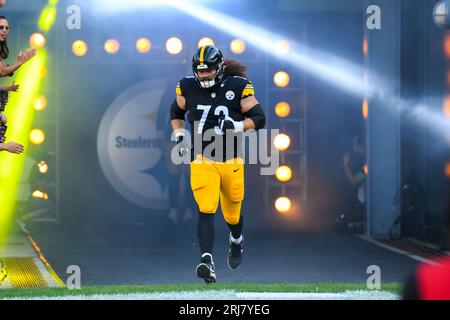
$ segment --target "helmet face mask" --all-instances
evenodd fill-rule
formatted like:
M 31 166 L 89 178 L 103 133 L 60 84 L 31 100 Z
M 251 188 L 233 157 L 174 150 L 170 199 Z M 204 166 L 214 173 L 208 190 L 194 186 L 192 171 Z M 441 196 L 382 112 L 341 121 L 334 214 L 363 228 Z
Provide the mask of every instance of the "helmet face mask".
M 216 68 L 212 69 L 210 69 L 200 70 L 194 71 L 197 81 L 202 88 L 206 88 L 205 89 L 214 87 L 217 82 L 216 80 L 217 76 L 218 73 Z M 201 76 L 197 73 L 202 71 L 204 71 L 208 72 L 213 71 L 215 72 L 210 75 L 205 77 L 206 76 Z
M 224 72 L 224 59 L 222 54 L 219 49 L 213 46 L 203 46 L 197 50 L 193 57 L 192 62 L 192 67 L 195 78 L 200 87 L 206 89 L 211 88 L 220 83 L 223 78 Z M 211 71 L 215 69 L 215 73 L 211 74 L 210 76 L 206 77 L 199 76 L 198 72 L 202 71 L 207 72 Z

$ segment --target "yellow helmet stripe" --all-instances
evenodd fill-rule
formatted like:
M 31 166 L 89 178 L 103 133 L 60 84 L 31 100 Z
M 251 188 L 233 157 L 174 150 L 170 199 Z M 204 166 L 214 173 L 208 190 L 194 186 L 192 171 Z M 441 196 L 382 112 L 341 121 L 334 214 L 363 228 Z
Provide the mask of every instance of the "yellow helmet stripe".
M 204 62 L 204 52 L 206 48 L 206 45 L 202 47 L 200 53 L 200 64 L 203 64 Z

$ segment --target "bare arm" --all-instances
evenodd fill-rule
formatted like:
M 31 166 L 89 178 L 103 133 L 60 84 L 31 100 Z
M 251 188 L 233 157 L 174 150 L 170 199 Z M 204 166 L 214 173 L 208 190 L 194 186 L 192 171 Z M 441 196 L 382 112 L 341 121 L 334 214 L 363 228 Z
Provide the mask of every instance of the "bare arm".
M 24 52 L 20 52 L 19 56 L 16 62 L 9 66 L 5 66 L 7 65 L 2 61 L 0 65 L 0 77 L 4 77 L 9 75 L 13 73 L 18 69 L 25 63 L 30 60 L 30 59 L 36 55 L 37 51 L 36 49 L 31 49 Z
M 7 151 L 14 154 L 21 154 L 24 150 L 24 146 L 18 143 L 14 142 L 10 142 L 6 143 L 0 143 L 0 151 Z
M 21 65 L 19 62 L 20 61 L 17 61 L 11 65 L 7 66 L 4 63 L 1 67 L 0 72 L 0 77 L 5 77 L 15 72 Z

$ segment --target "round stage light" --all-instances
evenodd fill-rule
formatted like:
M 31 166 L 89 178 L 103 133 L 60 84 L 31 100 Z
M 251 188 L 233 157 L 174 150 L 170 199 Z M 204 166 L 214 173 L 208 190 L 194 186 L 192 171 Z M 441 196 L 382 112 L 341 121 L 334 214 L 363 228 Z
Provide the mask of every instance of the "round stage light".
M 444 99 L 444 104 L 443 109 L 444 115 L 446 118 L 450 118 L 450 95 L 448 96 Z
M 207 37 L 204 37 L 200 39 L 198 43 L 198 48 L 199 48 L 203 46 L 210 45 L 214 46 L 215 44 L 215 43 L 211 38 Z
M 273 79 L 274 82 L 277 87 L 286 87 L 288 86 L 290 81 L 290 77 L 288 73 L 284 71 L 278 71 L 280 72 L 276 72 Z
M 33 129 L 30 133 L 29 137 L 32 144 L 38 145 L 43 143 L 45 139 L 45 133 L 40 129 Z
M 278 117 L 283 118 L 287 117 L 290 113 L 291 110 L 290 105 L 286 102 L 282 101 L 282 102 L 277 103 L 275 107 L 275 113 Z
M 46 109 L 48 103 L 46 98 L 44 95 L 40 95 L 36 97 L 34 101 L 34 109 L 37 111 L 42 111 Z
M 178 54 L 182 51 L 183 47 L 183 43 L 182 42 L 179 38 L 175 37 L 172 37 L 168 39 L 166 43 L 166 49 L 170 54 L 174 55 Z
M 448 0 L 443 0 L 436 3 L 433 9 L 433 19 L 436 25 L 441 28 L 446 29 L 450 29 L 450 16 L 449 12 L 450 8 L 450 1 Z
M 120 49 L 120 42 L 115 39 L 109 39 L 105 42 L 104 46 L 104 50 L 109 54 L 116 54 Z
M 443 49 L 446 56 L 446 57 L 450 59 L 450 34 L 447 34 L 444 39 Z
M 368 116 L 368 103 L 367 99 L 364 99 L 363 103 L 362 110 L 363 119 L 366 120 L 367 120 Z
M 246 49 L 246 45 L 244 41 L 240 39 L 235 39 L 230 42 L 230 51 L 235 54 L 240 54 L 244 53 Z
M 40 161 L 42 162 L 38 163 L 38 169 L 41 174 L 45 174 L 47 173 L 49 168 L 47 163 L 44 161 Z
M 45 46 L 46 42 L 45 36 L 40 33 L 35 33 L 30 36 L 29 43 L 32 49 L 40 49 Z
M 284 196 L 277 198 L 275 202 L 275 207 L 277 211 L 281 213 L 285 213 L 289 211 L 290 210 L 292 205 L 291 200 L 287 197 Z
M 136 50 L 140 53 L 145 54 L 143 53 L 147 53 L 151 50 L 152 46 L 151 42 L 149 39 L 142 37 L 144 38 L 139 38 L 136 42 Z
M 88 46 L 86 42 L 82 40 L 77 40 L 72 43 L 72 53 L 76 56 L 80 57 L 85 56 L 88 52 Z
M 445 171 L 446 177 L 449 177 L 450 179 L 450 162 L 448 162 L 445 167 Z
M 277 179 L 281 182 L 288 182 L 292 177 L 292 172 L 291 167 L 283 165 L 285 166 L 280 166 L 276 171 L 276 175 Z
M 48 194 L 39 190 L 35 190 L 34 192 L 33 190 L 32 197 L 35 198 L 41 199 L 45 200 L 48 200 Z
M 285 55 L 285 54 L 289 53 L 290 49 L 290 42 L 286 40 L 281 40 L 276 43 L 276 47 L 275 49 L 277 53 L 277 54 L 281 55 Z
M 276 135 L 273 142 L 276 149 L 277 149 L 280 151 L 284 151 L 288 149 L 290 145 L 291 142 L 289 136 L 285 134 L 280 134 Z

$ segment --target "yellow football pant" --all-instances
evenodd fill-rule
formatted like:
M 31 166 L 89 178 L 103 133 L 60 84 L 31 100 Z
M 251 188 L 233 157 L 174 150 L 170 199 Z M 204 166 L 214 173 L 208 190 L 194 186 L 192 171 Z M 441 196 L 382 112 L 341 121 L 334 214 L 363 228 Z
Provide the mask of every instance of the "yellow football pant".
M 190 166 L 191 170 L 191 187 L 200 212 L 210 214 L 215 214 L 217 210 L 220 198 L 221 207 L 224 218 L 227 223 L 234 225 L 238 223 L 240 218 L 240 213 L 242 202 L 244 198 L 244 166 L 242 158 L 231 159 L 226 162 L 214 162 L 208 159 L 202 158 L 198 158 L 191 162 Z

